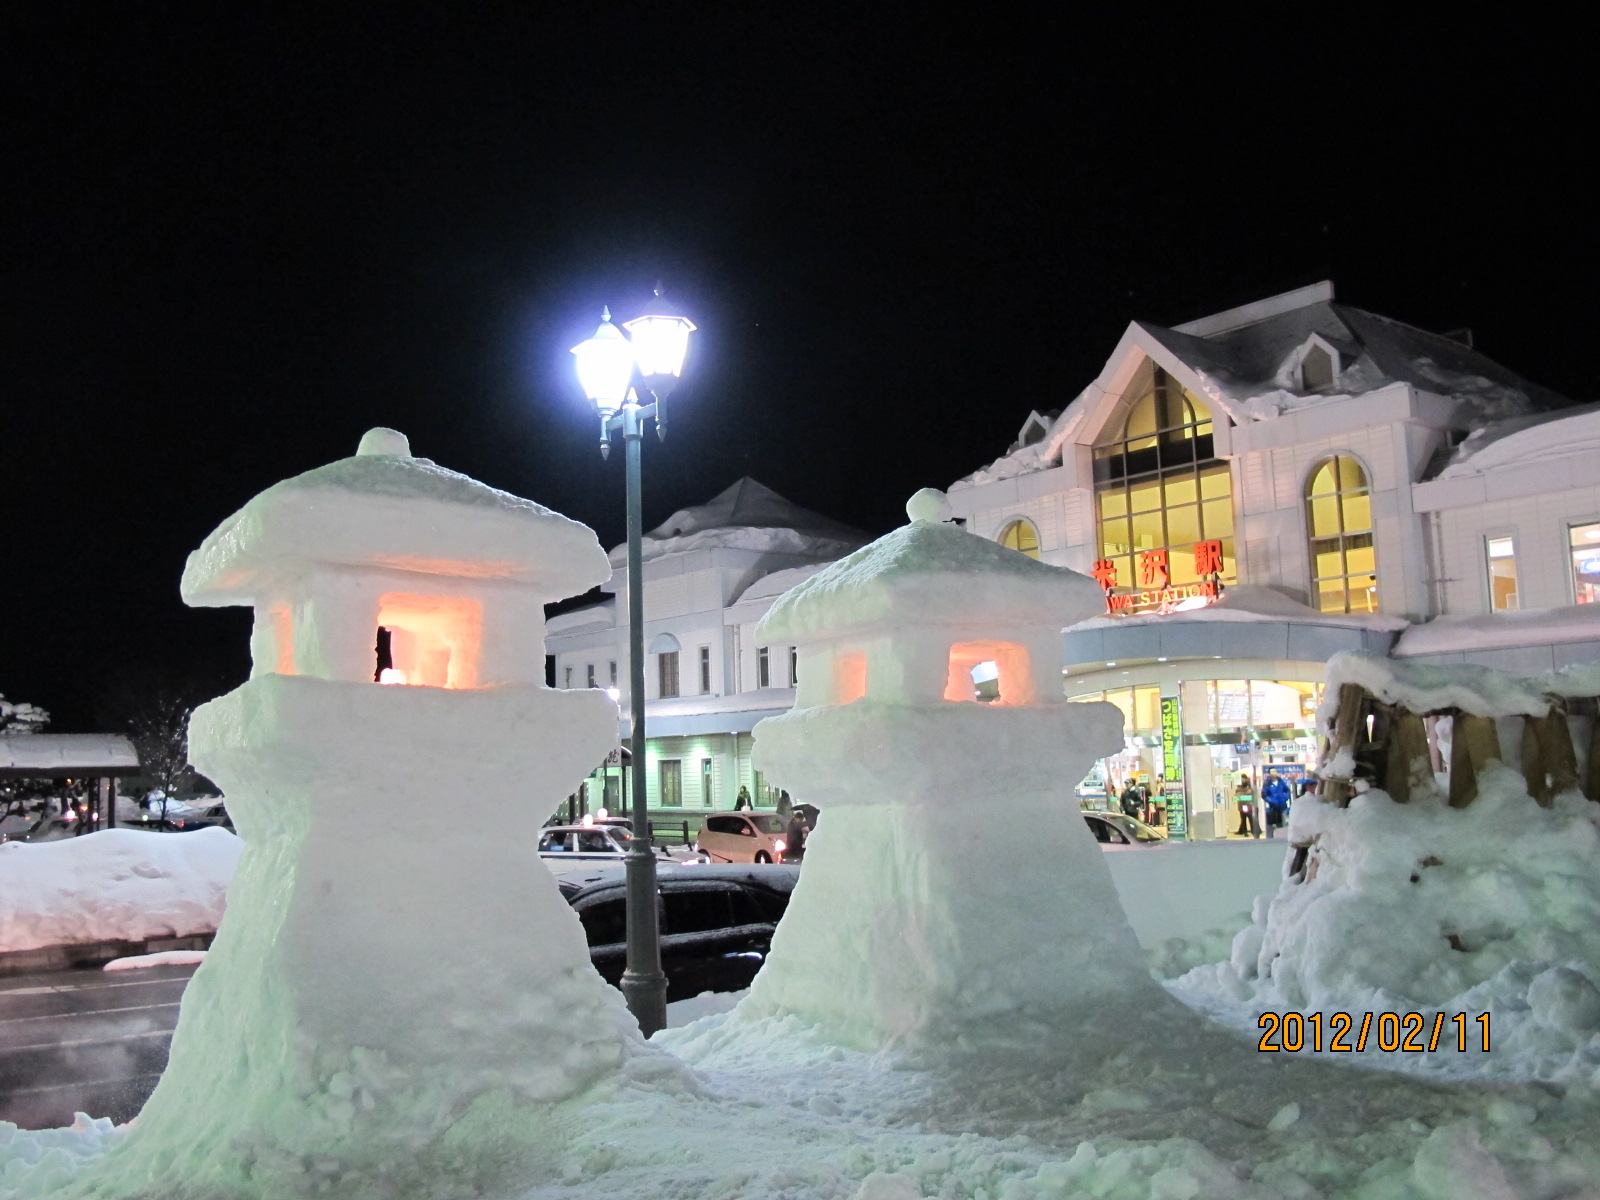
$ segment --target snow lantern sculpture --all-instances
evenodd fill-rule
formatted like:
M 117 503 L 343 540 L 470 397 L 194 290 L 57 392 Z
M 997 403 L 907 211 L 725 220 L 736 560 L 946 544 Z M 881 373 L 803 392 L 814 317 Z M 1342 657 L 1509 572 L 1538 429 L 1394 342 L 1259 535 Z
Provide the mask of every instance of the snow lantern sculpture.
M 753 761 L 767 778 L 820 809 L 820 822 L 807 843 L 804 872 L 768 959 L 743 1007 L 747 1016 L 797 1013 L 841 1043 L 865 1048 L 958 1049 L 990 1045 L 1043 1047 L 1070 1023 L 1163 1002 L 1124 915 L 1100 850 L 1080 814 L 1074 788 L 1096 759 L 1122 748 L 1122 714 L 1111 705 L 1066 703 L 1060 677 L 1063 626 L 1103 611 L 1103 594 L 1093 579 L 1038 561 L 944 522 L 944 495 L 926 488 L 907 505 L 912 522 L 829 566 L 780 597 L 756 629 L 759 643 L 797 646 L 796 708 L 755 727 Z
M 358 454 L 269 487 L 221 525 L 188 560 L 181 587 L 188 604 L 255 607 L 250 681 L 196 711 L 189 736 L 193 763 L 222 786 L 245 847 L 215 946 L 187 990 L 167 1070 L 126 1143 L 103 1164 L 116 1188 L 156 1195 L 428 1195 L 473 1189 L 513 1166 L 524 1172 L 561 1143 L 549 1110 L 645 1050 L 620 996 L 593 971 L 580 925 L 535 851 L 540 823 L 615 744 L 617 709 L 602 691 L 555 691 L 544 686 L 544 602 L 583 592 L 611 575 L 605 555 L 587 526 L 411 455 L 402 435 L 382 428 L 364 436 Z M 377 683 L 379 630 L 389 643 L 388 687 Z

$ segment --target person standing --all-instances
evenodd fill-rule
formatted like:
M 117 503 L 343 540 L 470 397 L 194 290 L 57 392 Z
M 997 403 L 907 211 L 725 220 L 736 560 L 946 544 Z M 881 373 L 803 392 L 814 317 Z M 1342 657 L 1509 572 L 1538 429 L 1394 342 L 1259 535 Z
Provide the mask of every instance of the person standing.
M 1139 818 L 1142 803 L 1137 783 L 1131 777 L 1127 782 L 1119 798 L 1119 806 L 1125 815 L 1135 819 Z
M 1262 798 L 1266 807 L 1265 817 L 1266 835 L 1269 839 L 1273 838 L 1276 828 L 1286 825 L 1291 795 L 1290 785 L 1275 772 L 1270 772 L 1262 787 Z
M 747 786 L 741 785 L 736 798 L 735 811 L 746 811 L 753 810 L 753 803 Z
M 809 829 L 803 813 L 797 808 L 792 810 L 785 832 L 785 847 L 783 858 L 786 863 L 802 862 Z
M 1241 772 L 1235 795 L 1240 824 L 1234 836 L 1247 836 L 1258 839 L 1261 835 L 1256 810 L 1256 798 L 1253 784 L 1249 772 Z

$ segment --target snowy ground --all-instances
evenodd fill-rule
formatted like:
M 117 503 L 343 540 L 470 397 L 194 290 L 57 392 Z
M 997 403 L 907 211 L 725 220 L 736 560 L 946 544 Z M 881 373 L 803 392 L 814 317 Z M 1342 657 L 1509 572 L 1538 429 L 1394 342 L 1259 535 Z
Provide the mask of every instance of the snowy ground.
M 972 1061 L 944 1071 L 925 1071 L 890 1054 L 867 1056 L 822 1044 L 792 1020 L 748 1022 L 724 1013 L 656 1037 L 692 1070 L 610 1082 L 565 1106 L 576 1120 L 553 1181 L 506 1194 L 532 1200 L 603 1197 L 609 1200 L 906 1200 L 917 1197 L 1041 1200 L 1081 1196 L 1161 1199 L 1351 1197 L 1367 1200 L 1499 1200 L 1506 1197 L 1600 1197 L 1600 1105 L 1592 1092 L 1535 1085 L 1433 1084 L 1383 1072 L 1255 1053 L 1253 1041 L 1216 1030 L 1176 1007 L 1154 1026 L 1110 1015 L 1099 1037 L 1081 1037 L 1022 1059 Z M 82 1121 L 72 1129 L 18 1134 L 0 1125 L 0 1198 L 46 1197 L 121 1137 L 107 1122 Z

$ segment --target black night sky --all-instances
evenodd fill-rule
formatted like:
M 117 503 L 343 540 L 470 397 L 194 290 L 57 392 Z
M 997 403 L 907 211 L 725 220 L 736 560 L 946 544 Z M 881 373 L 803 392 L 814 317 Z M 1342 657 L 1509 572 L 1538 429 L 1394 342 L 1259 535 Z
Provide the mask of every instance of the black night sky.
M 15 3 L 2 15 L 6 318 L 0 377 L 0 693 L 52 709 L 57 731 L 95 728 L 97 695 L 113 672 L 138 667 L 234 683 L 246 669 L 247 614 L 183 608 L 176 590 L 185 555 L 223 518 L 269 483 L 351 453 L 368 426 L 395 425 L 422 455 L 591 523 L 608 546 L 622 538 L 621 456 L 602 464 L 567 355 L 608 302 L 625 318 L 659 276 L 702 327 L 666 444 L 646 443 L 646 524 L 751 474 L 795 501 L 877 533 L 903 520 L 903 501 L 917 486 L 944 486 L 1003 452 L 1031 408 L 1059 408 L 1096 375 L 1130 318 L 1175 323 L 1328 277 L 1346 301 L 1435 331 L 1470 326 L 1490 357 L 1577 400 L 1596 398 L 1591 82 L 1562 52 L 1588 32 L 1500 16 L 1495 27 L 1370 21 L 1353 12 L 1280 8 L 1249 33 L 1219 25 L 1218 9 L 1133 7 L 1122 20 L 1070 6 L 1029 10 L 897 6 L 255 5 Z

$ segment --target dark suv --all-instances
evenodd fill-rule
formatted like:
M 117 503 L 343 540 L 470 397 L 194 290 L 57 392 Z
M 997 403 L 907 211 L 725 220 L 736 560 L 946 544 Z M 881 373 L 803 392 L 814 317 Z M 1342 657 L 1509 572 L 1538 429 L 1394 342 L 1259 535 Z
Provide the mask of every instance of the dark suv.
M 658 876 L 663 967 L 668 979 L 668 1002 L 691 998 L 705 991 L 730 992 L 747 988 L 767 956 L 773 931 L 784 912 L 800 868 L 782 865 L 692 865 L 680 869 L 662 868 Z M 626 964 L 625 880 L 623 868 L 609 866 L 558 877 L 558 886 L 581 920 L 595 967 L 610 985 L 618 986 Z

